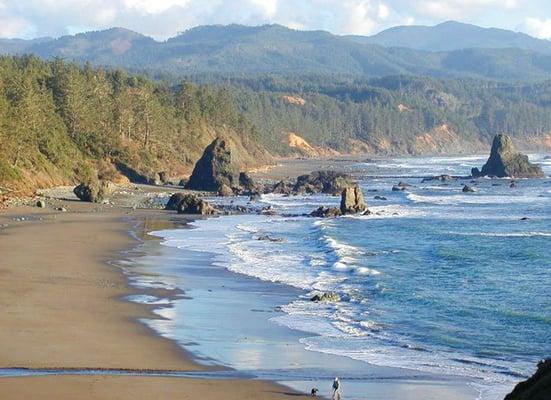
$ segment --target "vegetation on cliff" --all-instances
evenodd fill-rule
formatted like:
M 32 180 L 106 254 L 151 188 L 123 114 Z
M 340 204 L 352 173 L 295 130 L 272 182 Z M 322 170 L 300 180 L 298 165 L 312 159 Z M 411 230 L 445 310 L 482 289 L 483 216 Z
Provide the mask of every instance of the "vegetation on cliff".
M 120 171 L 134 179 L 152 180 L 159 171 L 167 171 L 169 175 L 176 176 L 189 172 L 207 144 L 218 136 L 224 136 L 234 145 L 241 165 L 258 165 L 266 162 L 270 157 L 256 141 L 257 134 L 254 128 L 238 111 L 229 91 L 185 82 L 172 86 L 154 82 L 139 76 L 130 75 L 120 70 L 106 70 L 66 63 L 58 59 L 46 62 L 31 56 L 19 57 L 0 57 L 0 184 L 4 190 L 27 191 L 34 188 L 99 178 L 112 180 L 121 179 Z

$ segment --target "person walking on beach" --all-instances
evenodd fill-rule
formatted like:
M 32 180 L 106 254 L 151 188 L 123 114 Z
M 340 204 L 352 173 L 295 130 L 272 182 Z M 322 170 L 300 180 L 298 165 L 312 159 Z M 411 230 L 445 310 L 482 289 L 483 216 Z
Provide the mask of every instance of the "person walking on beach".
M 333 382 L 332 389 L 333 389 L 332 396 L 332 400 L 341 400 L 340 382 L 338 377 L 336 377 Z

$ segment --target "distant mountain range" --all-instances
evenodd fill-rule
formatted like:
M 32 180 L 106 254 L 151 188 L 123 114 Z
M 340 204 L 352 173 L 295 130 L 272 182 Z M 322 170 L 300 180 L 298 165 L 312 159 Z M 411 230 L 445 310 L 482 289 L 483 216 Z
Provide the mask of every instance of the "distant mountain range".
M 31 53 L 43 58 L 61 57 L 68 60 L 166 74 L 175 78 L 193 74 L 260 74 L 271 73 L 294 74 L 336 74 L 375 77 L 390 75 L 419 75 L 440 78 L 479 78 L 509 81 L 533 81 L 551 79 L 551 42 L 533 38 L 524 34 L 500 29 L 486 28 L 455 22 L 447 22 L 433 27 L 405 26 L 392 28 L 370 37 L 333 35 L 323 31 L 298 31 L 278 25 L 268 25 L 253 27 L 238 25 L 196 27 L 163 42 L 157 42 L 151 38 L 123 28 L 116 28 L 61 37 L 57 39 L 45 38 L 32 40 L 0 39 L 0 53 L 7 54 Z

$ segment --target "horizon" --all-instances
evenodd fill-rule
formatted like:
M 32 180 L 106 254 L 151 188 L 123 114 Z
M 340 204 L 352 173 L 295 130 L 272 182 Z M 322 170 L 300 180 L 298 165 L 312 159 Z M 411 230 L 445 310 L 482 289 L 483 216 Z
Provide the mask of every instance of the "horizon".
M 102 0 L 63 0 L 60 6 L 52 7 L 46 2 L 31 0 L 0 0 L 0 39 L 37 39 L 47 37 L 56 38 L 85 32 L 106 30 L 111 27 L 122 27 L 162 41 L 194 27 L 209 25 L 232 25 L 257 26 L 276 24 L 303 31 L 326 31 L 336 35 L 350 35 L 371 36 L 388 29 L 399 26 L 435 26 L 450 20 L 487 28 L 498 28 L 527 34 L 538 39 L 551 39 L 551 6 L 543 0 L 509 0 L 505 1 L 489 0 L 470 0 L 466 2 L 455 0 L 418 0 L 414 1 L 394 0 L 347 0 L 342 2 L 333 0 L 302 0 L 298 1 L 276 0 L 205 1 L 191 0 L 163 0 L 152 4 L 143 0 L 120 0 L 109 2 Z

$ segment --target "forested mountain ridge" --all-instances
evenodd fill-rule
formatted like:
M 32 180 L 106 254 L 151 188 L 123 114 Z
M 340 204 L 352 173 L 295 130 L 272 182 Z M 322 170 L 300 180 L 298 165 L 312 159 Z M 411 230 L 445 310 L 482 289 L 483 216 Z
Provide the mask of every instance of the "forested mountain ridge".
M 201 73 L 248 74 L 282 73 L 291 74 L 343 74 L 365 77 L 377 77 L 402 74 L 427 76 L 437 78 L 450 78 L 467 77 L 509 81 L 533 81 L 551 79 L 551 51 L 545 51 L 546 46 L 527 45 L 522 41 L 509 41 L 511 48 L 463 48 L 461 44 L 454 45 L 454 38 L 446 38 L 453 48 L 449 51 L 432 51 L 404 48 L 408 41 L 404 38 L 402 47 L 384 47 L 376 44 L 362 43 L 370 39 L 338 36 L 322 31 L 298 31 L 279 25 L 248 26 L 236 25 L 197 26 L 161 43 L 137 33 L 120 28 L 85 33 L 53 39 L 26 41 L 0 40 L 0 54 L 34 54 L 43 58 L 63 57 L 69 61 L 90 62 L 94 64 L 122 67 L 136 71 L 147 71 L 152 74 L 169 74 L 180 78 L 188 75 Z M 456 35 L 457 41 L 461 41 L 461 35 Z M 536 43 L 538 39 L 530 38 Z
M 238 111 L 231 94 L 227 90 L 187 83 L 169 86 L 118 70 L 106 70 L 66 63 L 61 60 L 46 62 L 32 56 L 22 58 L 0 57 L 0 193 L 13 192 L 28 193 L 37 188 L 88 180 L 98 175 L 112 180 L 122 180 L 121 172 L 136 179 L 153 180 L 158 172 L 164 171 L 169 176 L 176 177 L 188 174 L 208 143 L 218 136 L 227 138 L 243 167 L 269 164 L 271 157 L 258 142 L 256 130 Z
M 516 48 L 535 51 L 547 54 L 551 53 L 551 41 L 532 37 L 526 34 L 498 28 L 485 28 L 474 25 L 452 21 L 448 21 L 434 26 L 419 26 L 413 25 L 392 27 L 372 36 L 349 36 L 349 38 L 360 43 L 368 44 L 374 44 L 386 47 L 403 47 L 413 49 L 429 51 L 451 51 L 471 48 L 490 49 L 499 49 Z

